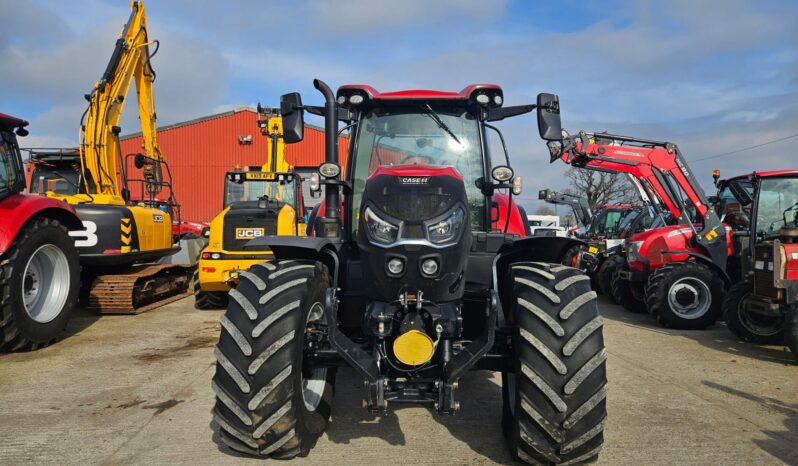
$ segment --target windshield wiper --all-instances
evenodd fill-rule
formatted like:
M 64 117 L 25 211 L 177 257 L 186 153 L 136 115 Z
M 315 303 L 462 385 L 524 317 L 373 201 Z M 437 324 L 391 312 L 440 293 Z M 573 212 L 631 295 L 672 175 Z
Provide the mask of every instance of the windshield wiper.
M 429 104 L 425 104 L 425 107 L 429 116 L 435 121 L 439 128 L 443 129 L 446 132 L 459 144 L 462 146 L 462 143 L 446 124 L 443 121 L 440 117 L 432 108 Z

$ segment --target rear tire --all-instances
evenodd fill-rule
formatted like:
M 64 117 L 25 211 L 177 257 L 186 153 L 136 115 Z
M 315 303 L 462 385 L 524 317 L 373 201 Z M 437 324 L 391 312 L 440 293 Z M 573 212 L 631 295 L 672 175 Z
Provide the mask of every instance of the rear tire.
M 619 254 L 614 254 L 603 261 L 597 272 L 599 287 L 602 293 L 608 296 L 612 301 L 617 302 L 612 292 L 612 279 L 615 271 L 620 269 L 625 263 L 625 258 Z
M 216 292 L 202 291 L 200 285 L 198 269 L 193 272 L 193 288 L 195 300 L 195 308 L 201 310 L 222 309 L 228 306 L 228 293 L 224 292 Z
M 627 280 L 621 279 L 619 272 L 626 269 L 625 261 L 614 271 L 611 282 L 611 295 L 615 301 L 628 311 L 640 314 L 647 313 L 647 307 L 645 301 L 640 299 L 631 288 L 632 284 Z
M 17 238 L 0 259 L 0 351 L 34 350 L 51 344 L 61 335 L 73 313 L 80 287 L 80 265 L 77 251 L 66 227 L 56 220 L 45 218 L 35 218 L 17 234 Z
M 661 325 L 668 328 L 692 330 L 702 330 L 716 322 L 721 312 L 721 304 L 723 297 L 723 287 L 721 281 L 715 277 L 708 267 L 698 262 L 684 261 L 669 264 L 661 267 L 650 275 L 645 292 L 649 311 Z
M 229 307 L 221 319 L 222 327 L 219 342 L 215 350 L 217 365 L 212 384 L 216 395 L 214 419 L 219 426 L 221 441 L 234 450 L 254 456 L 285 459 L 307 455 L 325 429 L 329 420 L 335 374 L 333 369 L 306 370 L 303 365 L 306 331 L 311 322 L 324 321 L 323 296 L 330 283 L 326 267 L 314 261 L 274 261 L 257 264 L 241 274 L 238 287 L 231 290 Z
M 514 371 L 503 372 L 503 427 L 512 453 L 521 461 L 532 464 L 567 464 L 596 460 L 603 445 L 603 431 L 606 420 L 606 403 L 607 385 L 602 323 L 596 302 L 596 293 L 590 289 L 588 277 L 576 269 L 559 265 L 535 263 L 519 263 L 512 266 L 511 275 L 513 293 L 508 306 L 508 319 L 514 323 L 513 344 L 515 350 Z
M 761 316 L 749 312 L 742 306 L 744 298 L 752 292 L 752 283 L 745 281 L 736 284 L 729 289 L 724 298 L 722 305 L 724 319 L 729 330 L 740 340 L 758 344 L 781 344 L 785 337 L 784 332 L 784 318 Z

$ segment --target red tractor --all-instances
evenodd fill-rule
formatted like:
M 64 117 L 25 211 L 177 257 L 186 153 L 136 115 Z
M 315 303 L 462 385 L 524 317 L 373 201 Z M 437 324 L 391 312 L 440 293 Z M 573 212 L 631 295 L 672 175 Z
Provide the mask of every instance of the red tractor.
M 556 109 L 550 95 L 539 96 L 537 105 L 503 106 L 503 90 L 495 85 L 471 85 L 460 92 L 410 91 L 382 93 L 366 85 L 341 86 L 335 95 L 323 81 L 313 82 L 326 98 L 324 107 L 303 106 L 298 93 L 281 97 L 285 143 L 302 140 L 304 109 L 325 117 L 326 161 L 310 179 L 311 191 L 325 191 L 324 207 L 317 211 L 312 237 L 266 236 L 248 242 L 247 251 L 272 250 L 276 260 L 259 264 L 240 274 L 240 284 L 231 292 L 216 353 L 214 416 L 223 442 L 235 450 L 260 457 L 290 458 L 307 454 L 328 424 L 336 366 L 352 366 L 364 383 L 364 408 L 379 415 L 395 404 L 424 404 L 443 416 L 459 411 L 458 386 L 466 371 L 476 369 L 499 371 L 502 376 L 504 430 L 513 455 L 530 464 L 565 464 L 596 459 L 603 443 L 607 388 L 602 323 L 588 277 L 575 268 L 560 265 L 563 255 L 577 240 L 559 237 L 524 237 L 524 219 L 512 197 L 521 193 L 521 180 L 513 174 L 506 151 L 495 148 L 503 163 L 493 165 L 485 142 L 494 122 L 538 109 L 544 136 L 561 130 L 547 125 Z M 338 164 L 337 137 L 341 120 L 352 133 L 346 176 Z
M 82 224 L 73 209 L 63 202 L 51 198 L 23 194 L 26 185 L 22 161 L 16 137 L 28 135 L 27 121 L 0 113 L 0 225 L 0 351 L 32 350 L 48 345 L 62 333 L 74 309 L 80 285 L 80 268 L 78 257 L 70 231 L 82 229 Z
M 626 263 L 615 274 L 612 281 L 612 295 L 626 308 L 638 312 L 647 310 L 662 326 L 684 329 L 702 329 L 714 323 L 720 315 L 724 289 L 732 284 L 726 270 L 727 257 L 732 253 L 730 234 L 710 207 L 702 189 L 688 167 L 677 146 L 671 143 L 603 133 L 587 133 L 583 131 L 575 136 L 566 133 L 551 136 L 549 144 L 552 162 L 559 159 L 570 165 L 587 169 L 632 174 L 658 212 L 667 212 L 673 217 L 664 221 L 671 224 L 632 235 L 625 243 Z
M 730 288 L 723 302 L 723 314 L 728 328 L 741 340 L 763 344 L 778 344 L 785 343 L 798 358 L 798 169 L 766 172 L 757 172 L 718 182 L 718 211 L 734 231 L 735 257 L 739 258 L 741 281 Z

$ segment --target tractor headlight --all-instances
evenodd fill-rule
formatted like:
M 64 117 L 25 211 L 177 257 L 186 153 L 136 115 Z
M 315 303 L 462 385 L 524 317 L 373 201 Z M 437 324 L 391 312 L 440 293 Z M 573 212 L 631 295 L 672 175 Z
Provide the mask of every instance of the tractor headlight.
M 397 240 L 399 230 L 398 226 L 392 224 L 380 218 L 368 206 L 364 211 L 364 221 L 370 238 L 374 241 L 381 244 L 389 244 L 393 243 Z
M 427 226 L 428 237 L 431 242 L 437 244 L 445 243 L 454 239 L 458 236 L 463 227 L 465 220 L 465 212 L 461 207 L 457 207 L 457 209 L 447 218 L 439 222 Z
M 643 241 L 632 241 L 627 243 L 627 262 L 632 262 L 638 260 L 640 257 L 640 251 L 642 244 L 643 246 Z

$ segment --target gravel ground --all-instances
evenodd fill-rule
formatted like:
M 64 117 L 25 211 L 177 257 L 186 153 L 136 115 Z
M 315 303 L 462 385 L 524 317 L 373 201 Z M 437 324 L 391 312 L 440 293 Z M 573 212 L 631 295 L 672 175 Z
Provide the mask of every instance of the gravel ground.
M 0 424 L 4 436 L 0 446 L 0 464 L 254 464 L 257 460 L 241 457 L 220 444 L 211 421 L 213 394 L 209 384 L 215 368 L 212 349 L 217 337 L 221 311 L 196 311 L 191 297 L 142 315 L 98 317 L 83 313 L 71 322 L 68 339 L 41 351 L 0 356 Z M 674 331 L 657 328 L 648 316 L 630 314 L 602 300 L 610 384 L 606 441 L 599 464 L 798 464 L 798 369 L 784 347 L 760 347 L 736 342 L 721 324 L 702 332 Z M 488 372 L 469 373 L 460 383 L 461 412 L 455 417 L 442 418 L 421 407 L 401 407 L 384 417 L 371 417 L 360 407 L 362 381 L 349 369 L 339 371 L 331 425 L 309 456 L 289 464 L 513 464 L 500 433 L 501 377 Z

